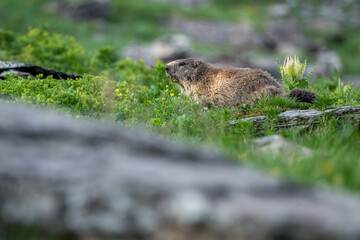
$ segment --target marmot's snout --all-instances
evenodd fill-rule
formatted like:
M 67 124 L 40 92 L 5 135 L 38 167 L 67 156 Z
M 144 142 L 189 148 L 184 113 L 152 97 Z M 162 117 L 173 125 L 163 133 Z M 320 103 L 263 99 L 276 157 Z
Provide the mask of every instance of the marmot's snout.
M 171 65 L 173 63 L 169 62 L 171 63 L 168 63 L 165 67 L 166 74 L 171 77 L 173 74 L 172 68 Z
M 171 81 L 177 80 L 175 79 L 176 77 L 176 70 L 174 62 L 175 61 L 168 63 L 165 67 L 166 74 L 169 76 Z

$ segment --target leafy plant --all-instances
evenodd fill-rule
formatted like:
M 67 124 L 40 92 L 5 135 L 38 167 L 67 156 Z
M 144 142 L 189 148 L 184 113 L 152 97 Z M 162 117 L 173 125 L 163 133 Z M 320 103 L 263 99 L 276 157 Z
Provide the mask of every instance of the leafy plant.
M 294 56 L 295 57 L 287 57 L 283 62 L 282 66 L 278 60 L 278 66 L 284 83 L 283 86 L 286 91 L 293 90 L 291 89 L 298 88 L 304 89 L 308 88 L 308 81 L 311 77 L 314 72 L 314 70 L 305 78 L 303 78 L 304 73 L 306 68 L 307 62 L 301 63 L 298 57 Z

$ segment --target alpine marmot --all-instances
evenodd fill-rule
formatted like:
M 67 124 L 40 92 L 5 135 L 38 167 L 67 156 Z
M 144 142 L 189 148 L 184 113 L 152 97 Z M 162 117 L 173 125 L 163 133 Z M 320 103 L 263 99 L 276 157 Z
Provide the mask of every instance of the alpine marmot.
M 174 60 L 166 65 L 166 72 L 170 77 L 171 80 L 179 85 L 182 93 L 189 96 L 196 101 L 206 106 L 229 107 L 240 106 L 246 104 L 253 104 L 255 100 L 264 97 L 277 95 L 293 97 L 302 102 L 313 102 L 317 96 L 315 93 L 305 90 L 299 89 L 295 89 L 288 93 L 285 93 L 281 85 L 273 78 L 260 69 L 240 68 L 218 68 L 208 63 L 192 58 Z

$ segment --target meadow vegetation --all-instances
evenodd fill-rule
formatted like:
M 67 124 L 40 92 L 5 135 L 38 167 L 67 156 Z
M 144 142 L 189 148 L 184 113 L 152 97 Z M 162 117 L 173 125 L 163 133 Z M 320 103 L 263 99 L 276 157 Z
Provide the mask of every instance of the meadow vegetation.
M 338 106 L 358 105 L 360 98 L 360 89 L 342 83 L 340 74 L 336 73 L 330 78 L 314 78 L 311 84 L 305 86 L 303 81 L 307 76 L 296 77 L 286 66 L 286 62 L 279 67 L 283 70 L 283 77 L 291 79 L 291 87 L 284 85 L 285 89 L 301 86 L 317 93 L 319 97 L 315 104 L 299 103 L 293 99 L 277 97 L 260 99 L 254 106 L 248 105 L 232 109 L 226 108 L 206 108 L 194 102 L 188 97 L 181 94 L 177 85 L 171 82 L 165 74 L 164 63 L 158 62 L 154 68 L 147 67 L 141 62 L 135 62 L 130 59 L 119 60 L 114 50 L 110 48 L 104 48 L 94 51 L 87 51 L 71 37 L 55 33 L 50 33 L 43 29 L 32 29 L 22 35 L 5 30 L 0 30 L 0 58 L 15 61 L 24 61 L 73 73 L 81 73 L 84 77 L 73 80 L 69 79 L 56 80 L 51 77 L 36 76 L 35 79 L 24 79 L 11 76 L 6 80 L 0 82 L 0 96 L 10 102 L 17 102 L 42 106 L 79 119 L 97 119 L 126 126 L 134 126 L 141 125 L 154 132 L 165 135 L 172 139 L 180 139 L 194 145 L 211 147 L 240 163 L 258 168 L 275 176 L 284 177 L 307 184 L 349 189 L 356 192 L 360 192 L 360 136 L 359 127 L 345 120 L 327 119 L 324 115 L 322 124 L 305 129 L 292 129 L 275 130 L 270 123 L 276 121 L 277 114 L 290 109 L 316 109 L 323 110 Z M 279 134 L 299 144 L 314 150 L 314 156 L 296 156 L 290 163 L 287 156 L 282 154 L 259 153 L 251 147 L 251 139 L 272 134 Z M 234 126 L 230 125 L 229 121 L 246 117 L 264 115 L 271 121 L 264 124 L 265 132 L 258 132 L 250 122 L 240 122 Z M 296 70 L 301 74 L 306 65 L 299 60 Z

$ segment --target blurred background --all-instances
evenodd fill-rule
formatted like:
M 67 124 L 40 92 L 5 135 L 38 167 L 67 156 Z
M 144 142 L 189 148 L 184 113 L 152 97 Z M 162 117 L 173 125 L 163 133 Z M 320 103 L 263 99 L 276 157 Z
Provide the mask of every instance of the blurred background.
M 307 59 L 310 72 L 316 65 L 316 74 L 330 76 L 336 68 L 343 73 L 343 80 L 357 83 L 360 75 L 360 2 L 355 0 L 286 0 L 280 1 L 252 0 L 98 0 L 0 0 L 0 28 L 24 34 L 31 27 L 38 28 L 73 36 L 86 49 L 92 51 L 108 46 L 115 49 L 121 58 L 144 59 L 146 64 L 152 65 L 159 59 L 165 62 L 175 59 L 194 56 L 224 66 L 251 67 L 261 67 L 278 78 L 277 60 L 283 61 L 287 55 L 298 55 L 303 60 Z

